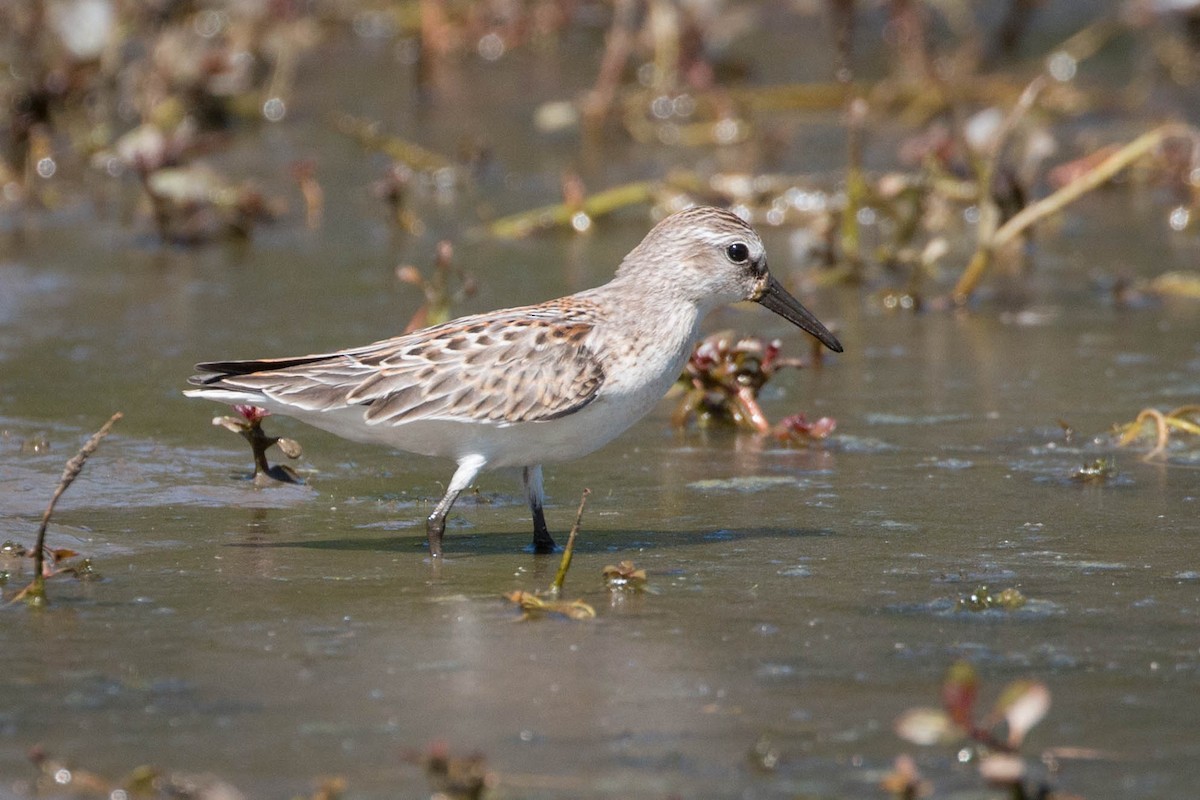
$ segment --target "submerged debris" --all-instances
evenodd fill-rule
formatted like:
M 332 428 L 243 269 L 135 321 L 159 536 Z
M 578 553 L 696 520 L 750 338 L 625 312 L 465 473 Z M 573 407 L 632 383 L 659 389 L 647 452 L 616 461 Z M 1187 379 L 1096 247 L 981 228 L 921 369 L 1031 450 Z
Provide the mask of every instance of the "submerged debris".
M 38 785 L 56 796 L 66 790 L 73 796 L 114 798 L 121 797 L 158 798 L 176 800 L 243 800 L 244 796 L 236 787 L 213 775 L 165 771 L 149 765 L 139 766 L 119 780 L 114 780 L 86 770 L 73 767 L 49 755 L 40 747 L 34 747 L 28 755 L 41 774 Z
M 547 614 L 558 614 L 574 620 L 590 619 L 596 616 L 595 608 L 582 600 L 564 601 L 559 599 L 564 581 L 571 564 L 574 548 L 590 489 L 584 488 L 574 523 L 571 529 L 553 582 L 545 593 L 529 592 L 518 590 L 506 594 L 505 598 L 522 609 L 522 620 Z
M 486 760 L 482 753 L 476 752 L 463 756 L 452 755 L 447 742 L 437 741 L 430 744 L 424 752 L 410 754 L 404 759 L 421 767 L 434 793 L 432 797 L 441 800 L 481 800 L 497 781 L 495 774 L 488 770 Z
M 912 800 L 932 794 L 932 785 L 923 779 L 912 757 L 905 754 L 896 757 L 892 770 L 880 782 L 881 788 L 886 792 L 899 800 Z
M 285 211 L 282 202 L 267 198 L 251 181 L 233 183 L 206 165 L 194 164 L 141 172 L 142 184 L 150 201 L 157 230 L 162 240 L 175 244 L 198 244 L 219 238 L 246 238 L 257 224 L 274 220 Z
M 223 416 L 213 418 L 212 424 L 232 431 L 239 434 L 249 442 L 252 449 L 254 464 L 253 478 L 257 485 L 269 479 L 285 483 L 301 484 L 303 480 L 295 470 L 286 465 L 270 465 L 266 458 L 266 451 L 273 445 L 277 444 L 286 457 L 293 459 L 299 458 L 302 453 L 300 445 L 293 439 L 267 436 L 261 427 L 263 418 L 272 414 L 268 409 L 246 404 L 239 404 L 233 406 L 239 417 Z
M 647 580 L 647 574 L 645 570 L 636 567 L 632 561 L 624 560 L 615 565 L 606 565 L 602 571 L 602 576 L 608 589 L 612 591 L 640 591 L 645 588 Z
M 980 585 L 968 594 L 957 601 L 956 608 L 960 611 L 977 612 L 991 610 L 1013 611 L 1024 606 L 1028 600 L 1016 587 L 1011 587 L 995 592 L 991 591 L 987 585 Z
M 764 772 L 774 772 L 778 767 L 782 755 L 779 747 L 768 734 L 761 734 L 751 749 L 747 753 L 749 763 L 755 768 Z
M 1073 472 L 1071 477 L 1076 483 L 1098 485 L 1107 483 L 1116 477 L 1118 473 L 1115 463 L 1112 459 L 1100 458 L 1090 463 L 1086 463 Z
M 520 607 L 522 611 L 522 619 L 530 619 L 550 614 L 557 614 L 573 620 L 582 620 L 596 618 L 595 608 L 580 599 L 572 601 L 563 601 L 520 590 L 515 590 L 505 595 L 506 599 Z
M 821 441 L 829 437 L 836 428 L 836 420 L 831 417 L 821 417 L 810 423 L 802 412 L 781 419 L 773 429 L 775 436 L 782 441 L 797 444 L 809 444 L 815 441 Z

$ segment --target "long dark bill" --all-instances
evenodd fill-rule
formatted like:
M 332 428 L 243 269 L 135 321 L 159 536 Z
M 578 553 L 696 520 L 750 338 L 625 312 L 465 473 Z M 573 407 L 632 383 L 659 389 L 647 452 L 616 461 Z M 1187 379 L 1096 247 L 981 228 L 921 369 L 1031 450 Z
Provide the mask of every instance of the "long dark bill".
M 811 334 L 832 351 L 839 353 L 843 351 L 843 347 L 834 335 L 809 311 L 780 284 L 773 276 L 769 276 L 767 285 L 761 297 L 755 301 Z

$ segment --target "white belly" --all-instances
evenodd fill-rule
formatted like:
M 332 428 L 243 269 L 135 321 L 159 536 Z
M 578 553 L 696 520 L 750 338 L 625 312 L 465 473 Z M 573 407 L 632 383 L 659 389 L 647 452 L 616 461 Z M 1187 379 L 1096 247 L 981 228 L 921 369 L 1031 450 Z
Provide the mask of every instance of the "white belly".
M 224 390 L 192 390 L 185 394 L 233 404 L 242 403 L 258 405 L 278 414 L 288 416 L 352 441 L 382 445 L 408 452 L 458 461 L 470 454 L 483 457 L 488 467 L 521 466 L 571 460 L 589 454 L 618 436 L 649 411 L 667 389 L 655 386 L 651 392 L 644 392 L 637 396 L 622 395 L 607 397 L 603 394 L 577 412 L 553 420 L 507 424 L 442 420 L 419 420 L 396 425 L 366 423 L 361 405 L 322 411 L 306 411 L 260 396 Z

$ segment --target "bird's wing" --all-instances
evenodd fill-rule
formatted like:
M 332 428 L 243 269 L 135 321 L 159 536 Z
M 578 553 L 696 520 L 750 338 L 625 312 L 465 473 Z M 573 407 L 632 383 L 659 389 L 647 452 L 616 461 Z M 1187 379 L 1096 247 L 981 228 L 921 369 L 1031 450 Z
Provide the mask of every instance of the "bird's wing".
M 209 388 L 248 391 L 300 410 L 321 411 L 362 405 L 367 423 L 396 425 L 418 420 L 484 421 L 500 424 L 553 419 L 575 411 L 594 400 L 605 378 L 602 366 L 586 344 L 598 314 L 591 304 L 574 299 L 468 317 L 399 337 L 333 353 L 294 358 L 202 363 L 191 383 Z

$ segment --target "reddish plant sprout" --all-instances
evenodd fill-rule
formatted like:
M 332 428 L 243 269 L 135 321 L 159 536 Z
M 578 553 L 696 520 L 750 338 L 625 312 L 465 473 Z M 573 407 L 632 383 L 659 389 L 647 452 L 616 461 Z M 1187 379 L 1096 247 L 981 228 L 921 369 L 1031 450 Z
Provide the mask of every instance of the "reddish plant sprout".
M 973 666 L 964 661 L 958 661 L 948 670 L 940 689 L 942 708 L 913 707 L 899 716 L 893 725 L 898 736 L 914 744 L 927 745 L 968 740 L 979 750 L 979 772 L 989 784 L 1010 789 L 1015 797 L 1030 797 L 1024 786 L 1028 771 L 1019 751 L 1029 731 L 1040 722 L 1050 707 L 1051 695 L 1044 683 L 1032 680 L 1019 680 L 1008 684 L 987 713 L 978 719 L 976 706 L 979 694 L 979 677 Z M 917 796 L 904 791 L 905 786 L 912 787 L 912 781 L 905 782 L 898 779 L 890 785 L 897 796 Z
M 967 731 L 973 728 L 974 707 L 978 694 L 978 676 L 973 666 L 963 660 L 952 665 L 942 682 L 941 695 L 943 708 L 955 725 Z
M 253 481 L 260 484 L 269 479 L 285 483 L 304 483 L 294 469 L 285 465 L 270 465 L 266 457 L 266 451 L 273 445 L 277 444 L 286 457 L 293 459 L 300 457 L 302 450 L 298 442 L 289 438 L 267 436 L 262 429 L 262 420 L 271 415 L 269 409 L 249 404 L 235 404 L 233 408 L 239 417 L 226 416 L 214 417 L 211 423 L 239 434 L 251 444 L 254 461 Z
M 265 417 L 270 416 L 272 412 L 265 408 L 248 404 L 235 404 L 233 407 L 236 412 L 244 418 L 247 423 L 253 424 L 260 423 Z
M 770 425 L 757 401 L 757 396 L 764 385 L 781 369 L 803 367 L 801 359 L 780 357 L 781 345 L 779 340 L 766 341 L 757 337 L 746 337 L 735 341 L 729 333 L 720 333 L 706 338 L 697 345 L 678 382 L 684 389 L 684 394 L 671 420 L 676 427 L 684 427 L 693 416 L 702 426 L 712 422 L 725 422 L 762 433 L 770 431 Z
M 289 170 L 292 177 L 297 183 L 303 197 L 305 209 L 305 224 L 308 229 L 314 230 L 320 227 L 324 211 L 324 195 L 322 187 L 316 176 L 316 162 L 312 159 L 301 159 L 291 163 Z
M 408 333 L 427 326 L 443 323 L 451 319 L 453 306 L 474 295 L 478 287 L 475 278 L 453 264 L 453 247 L 450 241 L 438 242 L 434 266 L 428 278 L 412 265 L 403 265 L 396 269 L 397 278 L 402 282 L 421 288 L 426 300 L 417 310 L 409 321 L 404 332 Z
M 782 441 L 792 443 L 805 444 L 826 439 L 836 428 L 836 420 L 831 417 L 821 417 L 810 423 L 802 412 L 783 418 L 773 429 L 775 436 Z

